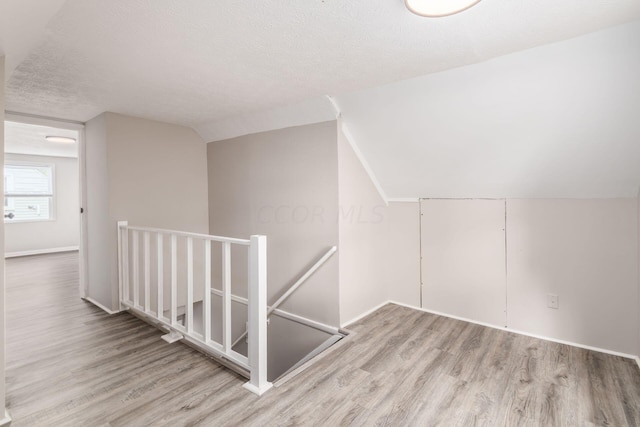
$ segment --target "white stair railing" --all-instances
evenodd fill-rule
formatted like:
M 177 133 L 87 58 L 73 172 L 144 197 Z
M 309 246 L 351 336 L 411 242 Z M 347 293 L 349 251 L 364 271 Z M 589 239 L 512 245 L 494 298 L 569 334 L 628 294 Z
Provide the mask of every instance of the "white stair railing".
M 127 221 L 118 221 L 118 261 L 120 306 L 165 327 L 170 332 L 162 338 L 171 343 L 183 339 L 204 348 L 214 354 L 233 363 L 249 372 L 249 381 L 243 386 L 259 396 L 273 386 L 267 380 L 267 257 L 266 236 L 253 235 L 249 240 L 153 228 L 129 226 Z M 248 356 L 235 352 L 232 347 L 231 324 L 231 246 L 248 246 Z M 221 274 L 222 308 L 221 312 L 222 336 L 221 343 L 212 339 L 211 326 L 211 248 L 212 242 L 220 242 L 222 250 L 222 270 Z M 203 328 L 200 334 L 194 327 L 194 241 L 201 241 L 204 248 Z M 178 238 L 186 240 L 186 290 L 181 289 L 186 293 L 184 324 L 178 320 Z M 165 273 L 164 247 L 166 241 L 170 244 L 170 261 L 169 318 L 165 316 Z M 152 279 L 152 260 L 157 268 L 155 275 L 157 299 L 154 312 L 151 301 Z M 142 276 L 143 296 L 140 298 L 140 259 L 142 255 Z M 151 250 L 152 240 L 156 247 L 156 251 Z M 142 235 L 142 249 L 140 243 L 140 235 Z M 128 242 L 131 235 L 131 248 Z
M 270 306 L 267 307 L 267 321 L 272 313 L 276 312 L 281 304 L 282 304 L 303 284 L 334 254 L 337 250 L 337 246 L 333 246 L 320 258 L 295 282 L 290 286 L 280 298 Z M 245 330 L 232 344 L 233 348 L 244 338 L 248 335 L 249 331 Z M 303 323 L 309 326 L 317 328 L 317 326 L 313 324 L 318 323 L 305 318 L 298 316 Z M 319 328 L 326 331 L 326 328 Z

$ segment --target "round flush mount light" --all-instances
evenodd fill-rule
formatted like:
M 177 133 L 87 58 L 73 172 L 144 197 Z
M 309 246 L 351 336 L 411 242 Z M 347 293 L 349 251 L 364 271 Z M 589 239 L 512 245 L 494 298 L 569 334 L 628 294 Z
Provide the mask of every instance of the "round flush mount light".
M 477 4 L 481 0 L 405 0 L 405 5 L 412 13 L 426 17 L 442 17 L 452 15 L 463 11 Z
M 45 139 L 50 142 L 61 143 L 75 143 L 76 139 L 75 138 L 60 136 L 46 136 Z

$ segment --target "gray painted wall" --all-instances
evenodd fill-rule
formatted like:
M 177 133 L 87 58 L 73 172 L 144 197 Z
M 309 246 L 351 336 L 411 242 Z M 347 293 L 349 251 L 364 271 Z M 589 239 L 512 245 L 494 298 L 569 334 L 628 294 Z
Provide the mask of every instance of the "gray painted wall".
M 100 149 L 87 156 L 109 171 L 108 180 L 102 183 L 108 196 L 107 235 L 116 242 L 110 227 L 118 219 L 128 219 L 133 223 L 206 232 L 207 225 L 212 234 L 240 237 L 263 233 L 269 237 L 269 298 L 272 303 L 309 265 L 329 247 L 339 243 L 339 252 L 283 306 L 285 310 L 333 325 L 343 324 L 388 300 L 420 307 L 419 203 L 393 202 L 386 208 L 335 121 L 262 133 L 207 144 L 207 177 L 200 188 L 182 199 L 181 206 L 202 206 L 196 211 L 207 214 L 208 218 L 193 216 L 186 220 L 179 209 L 162 210 L 162 196 L 179 194 L 183 187 L 173 184 L 164 172 L 175 167 L 174 157 L 184 154 L 184 146 L 170 142 L 181 139 L 156 135 L 151 128 L 163 134 L 165 125 L 111 114 L 95 120 L 95 127 L 100 128 L 108 161 L 101 165 Z M 527 332 L 633 354 L 638 354 L 639 323 L 637 249 L 638 207 L 628 200 L 555 200 L 508 200 L 515 210 L 511 220 L 513 245 L 509 258 L 509 327 Z M 529 269 L 525 258 L 541 261 L 536 274 L 551 278 L 552 285 L 560 287 L 561 310 L 549 313 L 544 298 L 554 287 L 541 288 Z M 197 145 L 180 166 L 194 184 L 204 176 L 204 145 Z M 246 295 L 245 253 L 234 251 L 234 294 Z M 153 194 L 152 185 L 166 190 L 143 201 L 129 183 L 147 179 L 136 174 L 138 164 L 147 162 L 148 183 L 141 186 Z M 563 265 L 543 256 L 562 243 L 569 252 Z M 570 235 L 544 234 L 553 223 Z M 171 148 L 160 149 L 151 142 L 162 138 Z M 108 276 L 115 286 L 115 253 Z M 597 317 L 605 329 L 590 324 Z M 532 302 L 531 291 L 537 290 L 538 299 Z M 89 123 L 87 152 L 91 148 Z M 219 257 L 214 249 L 214 269 Z M 537 231 L 518 235 L 523 229 Z M 553 222 L 545 212 L 554 212 Z M 214 286 L 219 287 L 219 278 L 214 277 Z M 605 253 L 619 254 L 609 258 Z
M 208 159 L 210 230 L 212 234 L 245 238 L 253 234 L 262 234 L 268 237 L 268 278 L 269 302 L 273 302 L 330 247 L 338 244 L 337 208 L 338 204 L 338 154 L 336 140 L 336 121 L 254 134 L 208 144 Z M 338 257 L 334 255 L 324 266 L 301 287 L 281 308 L 292 313 L 335 326 L 339 325 L 338 294 Z M 246 295 L 246 271 L 239 262 L 233 265 L 233 294 Z M 244 255 L 238 252 L 232 256 L 240 262 Z
M 105 113 L 88 122 L 86 130 L 87 142 L 87 176 L 89 245 L 89 296 L 107 307 L 117 308 L 117 241 L 116 224 L 118 220 L 128 220 L 129 224 L 203 233 L 208 233 L 207 173 L 206 158 L 206 145 L 192 129 L 180 126 L 110 113 Z
M 85 132 L 86 191 L 86 209 L 85 213 L 87 230 L 86 244 L 87 262 L 86 268 L 87 272 L 86 295 L 101 303 L 106 307 L 115 308 L 113 301 L 109 263 L 109 236 L 112 229 L 109 218 L 109 195 L 108 180 L 106 114 L 102 114 L 86 123 Z

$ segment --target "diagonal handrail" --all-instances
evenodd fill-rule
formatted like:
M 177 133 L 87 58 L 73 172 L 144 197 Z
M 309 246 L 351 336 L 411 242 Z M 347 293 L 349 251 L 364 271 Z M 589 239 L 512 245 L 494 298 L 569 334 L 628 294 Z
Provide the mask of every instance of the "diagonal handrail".
M 267 319 L 269 319 L 270 315 L 283 303 L 305 282 L 334 254 L 337 250 L 337 246 L 333 246 L 311 267 L 272 305 L 267 310 Z M 247 329 L 232 343 L 232 348 L 238 344 L 241 340 L 247 336 Z

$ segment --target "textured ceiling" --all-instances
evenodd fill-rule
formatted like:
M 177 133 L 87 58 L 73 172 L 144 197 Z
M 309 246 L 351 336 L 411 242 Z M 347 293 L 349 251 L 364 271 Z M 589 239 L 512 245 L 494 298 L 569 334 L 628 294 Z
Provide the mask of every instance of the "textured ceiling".
M 0 0 L 0 53 L 7 55 L 7 110 L 85 122 L 105 110 L 194 127 L 206 141 L 331 119 L 336 104 L 366 162 L 389 197 L 631 197 L 640 182 L 640 88 L 640 0 L 485 0 L 459 15 L 435 19 L 421 18 L 407 11 L 402 0 L 327 0 L 246 2 L 197 0 Z
M 0 5 L 0 55 L 6 55 L 5 68 L 8 76 L 26 57 L 29 53 L 43 41 L 46 36 L 45 29 L 48 23 L 64 4 L 66 0 L 1 0 Z
M 402 0 L 328 0 L 247 2 L 195 0 L 74 0 L 45 2 L 30 0 L 2 0 L 12 14 L 3 13 L 2 46 L 10 64 L 19 63 L 8 79 L 7 108 L 13 111 L 85 121 L 106 110 L 196 127 L 205 137 L 216 134 L 216 124 L 244 123 L 233 118 L 300 103 L 315 98 L 340 94 L 468 64 L 640 18 L 640 3 L 636 0 L 527 0 L 484 0 L 466 12 L 446 18 L 425 19 L 408 12 Z M 318 117 L 326 115 L 326 106 L 318 106 Z
M 63 129 L 7 121 L 5 128 L 5 152 L 7 153 L 64 157 L 77 157 L 77 144 L 49 142 L 44 138 L 47 136 L 63 136 L 78 139 L 78 131 Z

